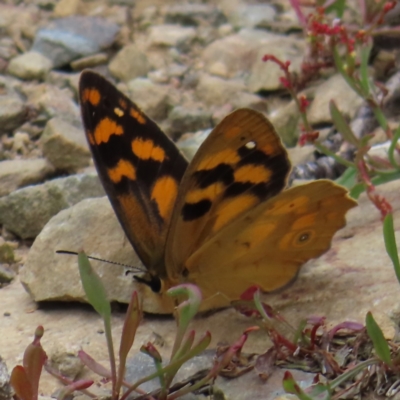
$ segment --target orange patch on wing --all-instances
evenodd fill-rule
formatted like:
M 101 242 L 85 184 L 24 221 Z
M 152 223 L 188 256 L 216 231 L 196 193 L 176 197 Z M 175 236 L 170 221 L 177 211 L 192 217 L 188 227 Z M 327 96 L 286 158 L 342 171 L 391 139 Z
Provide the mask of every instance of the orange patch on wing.
M 255 184 L 260 183 L 268 182 L 270 180 L 272 173 L 270 170 L 260 165 L 245 165 L 238 168 L 234 173 L 234 178 L 236 182 L 250 182 Z
M 240 214 L 249 209 L 253 206 L 258 203 L 258 199 L 256 196 L 250 195 L 242 195 L 223 201 L 219 207 L 219 211 L 215 222 L 212 229 L 214 232 L 218 231 L 228 223 L 232 221 L 236 217 Z
M 167 219 L 170 215 L 172 211 L 178 191 L 178 183 L 173 177 L 169 176 L 163 176 L 156 181 L 152 189 L 151 196 L 151 200 L 153 200 L 157 203 L 160 216 L 164 219 Z
M 278 145 L 278 142 L 273 143 L 269 142 L 271 143 L 267 143 L 262 146 L 261 146 L 260 150 L 269 156 L 275 156 L 283 153 L 282 145 L 279 143 Z
M 292 225 L 292 229 L 295 230 L 302 230 L 302 229 L 315 226 L 317 219 L 317 213 L 312 213 L 303 216 L 297 219 L 296 219 Z
M 225 187 L 222 183 L 218 182 L 213 184 L 212 184 L 203 189 L 198 189 L 198 188 L 191 190 L 186 194 L 185 198 L 185 202 L 188 203 L 196 203 L 200 201 L 205 199 L 214 200 L 218 195 L 222 193 L 225 188 Z
M 254 248 L 261 244 L 271 236 L 276 228 L 277 228 L 277 224 L 272 222 L 268 223 L 264 223 L 260 224 L 253 224 L 248 228 L 242 231 L 239 237 L 239 241 L 243 243 L 248 243 L 249 246 L 247 250 Z
M 99 145 L 102 143 L 107 143 L 112 135 L 123 135 L 124 131 L 123 127 L 115 122 L 115 121 L 107 117 L 105 117 L 100 121 L 96 127 L 93 135 L 95 143 Z
M 231 139 L 236 137 L 240 135 L 243 131 L 240 127 L 236 126 L 232 126 L 224 132 L 224 136 L 228 139 Z
M 130 111 L 130 115 L 139 123 L 141 124 L 145 124 L 146 123 L 146 119 L 142 113 L 138 110 L 134 108 L 131 107 Z
M 122 177 L 126 177 L 130 179 L 131 180 L 135 180 L 136 178 L 136 170 L 134 166 L 128 161 L 124 160 L 120 160 L 117 165 L 116 167 L 108 169 L 108 173 L 109 177 L 113 183 L 118 183 L 121 181 Z
M 96 106 L 98 105 L 101 99 L 101 94 L 97 89 L 93 88 L 86 88 L 88 89 L 84 89 L 82 96 L 82 101 L 85 102 L 89 102 L 91 105 Z
M 132 141 L 132 151 L 136 156 L 142 160 L 147 160 L 151 159 L 155 161 L 163 162 L 166 157 L 165 150 L 158 146 L 155 146 L 153 141 L 149 139 L 145 140 L 137 138 Z
M 295 210 L 297 214 L 305 213 L 307 211 L 307 207 L 311 200 L 308 196 L 299 196 L 289 201 L 286 199 L 281 200 L 277 199 L 274 201 L 274 205 L 273 210 L 274 215 L 284 215 L 291 212 Z M 263 214 L 268 215 L 271 211 L 271 209 L 266 209 Z
M 209 156 L 205 156 L 201 162 L 199 163 L 198 170 L 209 170 L 214 168 L 221 164 L 235 164 L 240 161 L 240 158 L 235 150 L 229 149 L 225 149 L 217 153 L 212 154 Z

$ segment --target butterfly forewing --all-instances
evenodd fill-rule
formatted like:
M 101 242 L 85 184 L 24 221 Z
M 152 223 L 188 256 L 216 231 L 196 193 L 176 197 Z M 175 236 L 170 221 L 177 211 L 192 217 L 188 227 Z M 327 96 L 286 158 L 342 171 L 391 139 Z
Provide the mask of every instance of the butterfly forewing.
M 345 215 L 348 210 L 356 206 L 356 202 L 347 196 L 347 191 L 329 181 L 321 180 L 289 189 L 248 211 L 223 229 L 190 256 L 186 263 L 191 281 L 202 287 L 205 298 L 220 293 L 221 307 L 228 300 L 238 299 L 243 292 L 250 287 L 256 285 L 268 292 L 282 288 L 292 282 L 296 277 L 301 266 L 309 260 L 320 256 L 330 248 L 333 235 L 345 225 Z
M 262 114 L 249 109 L 240 109 L 227 116 L 212 132 L 197 152 L 183 178 L 167 242 L 166 260 L 168 275 L 173 277 L 184 268 L 187 259 L 220 231 L 252 208 L 281 192 L 285 185 L 290 166 L 287 154 L 271 123 Z
M 80 96 L 82 117 L 86 134 L 100 178 L 123 228 L 145 266 L 151 270 L 156 265 L 159 270 L 155 271 L 161 276 L 165 276 L 165 270 L 163 266 L 166 237 L 179 185 L 188 164 L 171 140 L 132 102 L 104 78 L 90 71 L 86 71 L 81 74 L 80 85 Z

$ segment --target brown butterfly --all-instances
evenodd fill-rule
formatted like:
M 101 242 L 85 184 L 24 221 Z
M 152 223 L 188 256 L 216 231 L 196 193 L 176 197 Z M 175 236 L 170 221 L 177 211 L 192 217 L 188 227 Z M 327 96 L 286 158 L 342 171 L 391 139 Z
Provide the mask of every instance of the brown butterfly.
M 189 282 L 199 286 L 206 300 L 202 309 L 221 307 L 238 298 L 249 287 L 257 285 L 267 292 L 284 287 L 295 279 L 301 266 L 308 260 L 318 257 L 329 249 L 333 235 L 345 225 L 345 213 L 356 205 L 345 189 L 327 180 L 321 180 L 284 190 L 291 167 L 287 153 L 272 125 L 261 113 L 248 109 L 236 110 L 215 127 L 189 164 L 169 138 L 131 101 L 100 75 L 86 71 L 81 74 L 80 93 L 82 117 L 87 137 L 99 175 L 124 231 L 147 269 L 147 273 L 137 279 L 148 284 L 159 295 L 160 311 L 171 312 L 174 304 L 165 293 L 167 289 L 180 283 Z

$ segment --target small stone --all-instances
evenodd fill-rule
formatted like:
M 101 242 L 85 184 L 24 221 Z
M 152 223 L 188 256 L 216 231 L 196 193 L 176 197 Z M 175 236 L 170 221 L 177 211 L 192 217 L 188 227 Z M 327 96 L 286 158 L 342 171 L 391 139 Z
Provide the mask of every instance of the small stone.
M 92 68 L 107 63 L 109 56 L 105 53 L 99 53 L 97 54 L 92 55 L 85 57 L 83 57 L 74 61 L 70 62 L 71 67 L 74 71 L 78 71 L 82 70 L 86 68 Z
M 73 349 L 61 348 L 66 346 L 65 345 L 60 348 L 60 344 L 57 344 L 54 349 L 47 350 L 50 366 L 63 375 L 73 380 L 81 373 L 84 367 L 83 363 L 79 358 L 77 349 Z
M 147 57 L 143 52 L 139 50 L 135 44 L 130 44 L 121 49 L 114 58 L 109 64 L 109 70 L 112 75 L 117 78 L 125 82 L 127 82 L 135 78 L 140 77 L 146 76 L 150 68 L 150 66 Z
M 275 7 L 268 4 L 244 4 L 238 7 L 233 7 L 227 15 L 228 21 L 233 27 L 237 29 L 246 28 L 256 28 L 261 26 L 265 27 L 274 20 L 276 16 L 276 12 Z
M 351 89 L 340 74 L 335 74 L 316 88 L 314 98 L 307 112 L 310 124 L 320 124 L 330 122 L 332 121 L 329 105 L 331 101 L 335 101 L 338 108 L 346 118 L 352 119 L 355 115 L 357 111 L 364 101 L 356 92 Z
M 149 38 L 148 38 L 150 46 L 155 46 L 176 47 L 181 49 L 186 48 L 194 39 L 196 35 L 196 30 L 191 27 L 183 27 L 175 25 L 158 25 L 152 26 L 149 30 Z
M 226 19 L 221 10 L 209 4 L 176 4 L 165 7 L 165 19 L 166 23 L 187 26 L 197 26 L 205 24 L 215 26 L 219 25 L 226 22 Z
M 7 196 L 0 197 L 0 222 L 8 230 L 24 239 L 35 238 L 40 232 L 48 221 L 60 211 L 86 198 L 93 197 L 99 197 L 104 195 L 104 190 L 96 175 L 85 174 L 81 174 L 52 180 L 40 185 L 31 186 L 15 191 Z
M 0 95 L 0 133 L 2 132 L 9 133 L 22 124 L 26 115 L 26 105 L 18 96 L 10 94 L 11 95 Z
M 210 128 L 212 123 L 212 117 L 210 112 L 208 111 L 197 109 L 194 110 L 188 109 L 182 106 L 176 106 L 170 113 L 168 117 L 170 123 L 169 132 L 174 138 L 179 137 L 183 134 L 189 132 L 194 132 L 205 129 Z
M 304 54 L 305 44 L 303 41 L 279 35 L 273 35 L 276 37 L 271 39 L 269 43 L 259 48 L 248 79 L 247 84 L 249 91 L 253 92 L 266 91 L 273 91 L 283 88 L 280 79 L 282 75 L 281 68 L 275 63 L 271 61 L 263 61 L 264 55 L 274 55 L 278 60 L 290 61 L 290 72 L 295 73 L 300 71 L 302 59 Z
M 13 58 L 10 62 L 8 68 L 8 73 L 14 76 L 24 80 L 42 80 L 46 77 L 47 73 L 51 70 L 53 66 L 52 61 L 45 56 L 39 53 L 34 51 L 30 51 Z
M 161 120 L 167 117 L 170 108 L 168 92 L 169 92 L 169 87 L 155 84 L 150 80 L 145 78 L 136 78 L 136 79 L 129 81 L 127 85 L 131 98 L 135 101 L 141 102 L 138 104 L 143 111 L 151 118 L 157 120 Z
M 14 160 L 6 160 L 0 162 L 0 197 L 8 194 L 22 187 L 42 181 L 47 177 L 51 176 L 54 172 L 54 168 L 44 159 L 29 159 L 25 160 L 21 159 L 16 159 Z
M 59 118 L 53 118 L 47 123 L 40 140 L 42 146 L 43 154 L 46 158 L 56 169 L 70 171 L 75 171 L 89 165 L 91 159 L 91 155 L 83 130 Z
M 109 47 L 114 41 L 119 30 L 118 25 L 106 19 L 98 17 L 78 16 L 72 16 L 54 20 L 45 28 L 38 31 L 31 49 L 40 53 L 51 59 L 55 68 L 63 66 L 76 59 L 97 53 L 102 49 Z
M 245 85 L 241 81 L 227 80 L 205 74 L 201 74 L 195 93 L 197 98 L 208 106 L 219 106 L 230 103 L 233 99 L 238 97 L 242 91 L 245 91 Z
M 11 244 L 7 242 L 1 237 L 0 238 L 0 263 L 11 264 L 15 262 L 15 259 L 14 248 Z M 0 280 L 5 281 L 0 278 Z

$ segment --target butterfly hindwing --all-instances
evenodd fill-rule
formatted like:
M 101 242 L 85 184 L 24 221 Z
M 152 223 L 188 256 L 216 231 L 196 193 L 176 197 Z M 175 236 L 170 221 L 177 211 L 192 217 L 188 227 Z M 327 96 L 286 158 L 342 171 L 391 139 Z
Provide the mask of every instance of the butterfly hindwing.
M 186 263 L 190 280 L 201 287 L 206 298 L 218 293 L 222 294 L 215 301 L 214 306 L 227 305 L 227 300 L 238 299 L 243 292 L 250 287 L 256 285 L 268 293 L 286 286 L 295 279 L 301 266 L 309 260 L 320 256 L 329 249 L 334 234 L 346 224 L 345 215 L 348 210 L 356 206 L 356 202 L 347 196 L 347 190 L 330 181 L 320 180 L 289 189 L 248 211 L 224 228 L 189 257 Z
M 86 71 L 81 74 L 80 85 L 80 97 L 82 117 L 86 134 L 100 178 L 121 224 L 128 238 L 146 267 L 161 276 L 165 276 L 164 259 L 165 243 L 173 208 L 182 176 L 188 164 L 174 144 L 151 119 L 146 116 L 137 106 L 110 83 L 99 75 L 90 71 Z
M 211 133 L 201 146 L 188 168 L 183 178 L 167 241 L 166 262 L 168 275 L 175 278 L 185 267 L 186 260 L 222 229 L 252 208 L 281 192 L 285 185 L 290 166 L 287 154 L 271 123 L 260 113 L 249 109 L 240 109 L 227 116 Z

